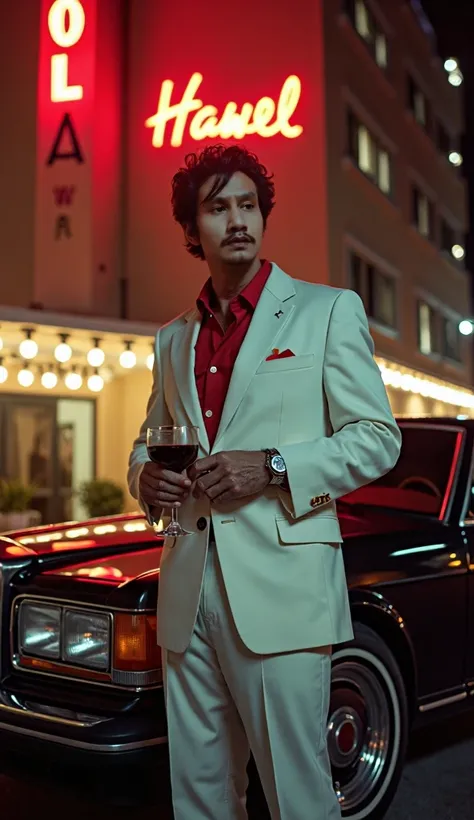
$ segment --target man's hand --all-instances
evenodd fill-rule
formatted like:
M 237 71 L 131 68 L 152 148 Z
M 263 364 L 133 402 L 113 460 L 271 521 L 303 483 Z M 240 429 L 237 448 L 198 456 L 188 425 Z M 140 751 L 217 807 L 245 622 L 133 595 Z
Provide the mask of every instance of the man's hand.
M 140 476 L 139 483 L 139 489 L 141 498 L 151 507 L 156 507 L 161 508 L 174 506 L 179 507 L 181 503 L 189 495 L 191 482 L 185 475 L 176 473 L 162 468 L 157 464 L 153 462 L 146 462 Z
M 211 501 L 224 502 L 233 501 L 251 495 L 262 492 L 271 480 L 265 465 L 265 453 L 258 451 L 228 451 L 219 453 L 197 460 L 187 471 L 189 479 L 196 482 L 193 493 L 196 498 L 205 493 Z

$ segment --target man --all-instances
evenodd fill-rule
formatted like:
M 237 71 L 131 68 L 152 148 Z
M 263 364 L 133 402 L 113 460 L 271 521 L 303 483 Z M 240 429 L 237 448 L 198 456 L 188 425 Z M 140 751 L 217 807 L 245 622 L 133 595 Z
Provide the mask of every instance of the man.
M 246 766 L 252 750 L 273 820 L 334 820 L 341 815 L 332 784 L 326 741 L 332 646 L 353 638 L 335 499 L 380 477 L 394 466 L 399 455 L 400 437 L 373 354 L 373 347 L 361 299 L 353 292 L 299 281 L 258 257 L 263 235 L 274 201 L 274 185 L 265 168 L 245 148 L 214 146 L 188 158 L 173 180 L 173 212 L 184 231 L 189 252 L 206 262 L 210 275 L 193 309 L 161 328 L 157 334 L 153 388 L 145 420 L 130 457 L 129 486 L 151 522 L 159 519 L 163 509 L 178 505 L 180 522 L 191 535 L 166 539 L 161 559 L 157 634 L 163 653 L 174 820 L 241 820 L 245 818 Z M 200 432 L 200 457 L 185 475 L 174 474 L 148 461 L 145 440 L 147 427 L 163 424 L 197 425 Z

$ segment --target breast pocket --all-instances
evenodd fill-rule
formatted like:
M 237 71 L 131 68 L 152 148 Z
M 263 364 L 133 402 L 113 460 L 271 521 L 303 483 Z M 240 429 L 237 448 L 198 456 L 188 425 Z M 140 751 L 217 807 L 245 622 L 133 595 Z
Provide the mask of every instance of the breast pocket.
M 318 515 L 292 522 L 286 518 L 276 518 L 276 525 L 280 544 L 283 545 L 316 543 L 340 543 L 343 541 L 338 520 L 336 516 L 327 516 Z
M 268 361 L 264 361 L 259 367 L 256 372 L 257 374 L 270 373 L 278 373 L 288 371 L 293 371 L 311 368 L 314 364 L 314 353 L 295 356 L 290 356 L 282 358 L 272 359 Z

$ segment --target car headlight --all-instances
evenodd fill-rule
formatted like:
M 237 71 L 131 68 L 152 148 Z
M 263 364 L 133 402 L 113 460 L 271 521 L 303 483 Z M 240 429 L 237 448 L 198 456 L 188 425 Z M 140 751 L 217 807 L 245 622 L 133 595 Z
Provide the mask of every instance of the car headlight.
M 101 670 L 107 670 L 110 662 L 110 616 L 71 610 L 65 610 L 64 614 L 62 659 L 66 662 Z
M 33 655 L 44 658 L 55 659 L 60 659 L 61 610 L 59 607 L 38 605 L 24 602 L 20 607 L 19 620 L 19 637 L 20 651 L 24 654 Z

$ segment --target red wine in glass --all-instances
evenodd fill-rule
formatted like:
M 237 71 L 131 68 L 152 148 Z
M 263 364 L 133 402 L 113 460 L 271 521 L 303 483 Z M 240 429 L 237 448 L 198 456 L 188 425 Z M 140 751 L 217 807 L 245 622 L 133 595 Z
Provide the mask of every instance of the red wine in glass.
M 148 455 L 151 461 L 172 472 L 180 474 L 196 460 L 198 455 L 198 427 L 171 425 L 164 425 L 147 429 L 146 439 Z M 171 509 L 171 520 L 167 527 L 160 533 L 157 524 L 154 531 L 163 536 L 179 537 L 189 534 L 179 523 L 177 509 L 174 505 Z
M 198 451 L 198 446 L 191 444 L 169 444 L 157 445 L 156 444 L 148 446 L 148 453 L 151 460 L 164 468 L 177 473 L 181 473 L 197 459 Z

